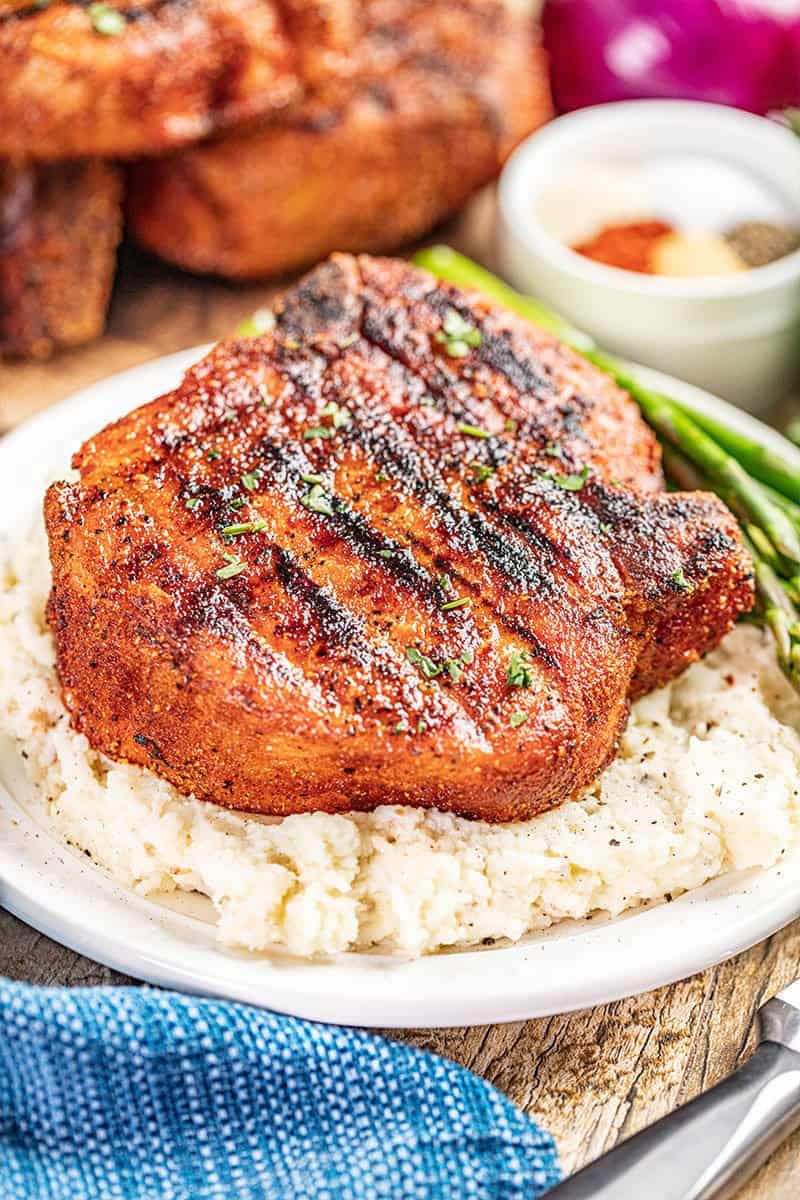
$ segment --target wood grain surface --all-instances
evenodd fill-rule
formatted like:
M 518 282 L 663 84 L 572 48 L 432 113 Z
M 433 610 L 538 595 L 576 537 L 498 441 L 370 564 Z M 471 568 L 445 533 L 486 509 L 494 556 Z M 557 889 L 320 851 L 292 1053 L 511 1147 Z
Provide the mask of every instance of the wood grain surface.
M 800 921 L 745 954 L 676 985 L 586 1012 L 501 1026 L 390 1033 L 460 1062 L 487 1078 L 554 1133 L 565 1169 L 570 1171 L 722 1078 L 752 1050 L 754 1013 L 762 1002 L 800 973 Z M 123 254 L 107 335 L 93 345 L 40 364 L 0 365 L 0 431 L 84 385 L 155 356 L 223 336 L 276 289 L 265 287 L 236 288 L 175 273 L 127 249 Z M 132 982 L 48 940 L 8 914 L 0 912 L 0 974 L 35 983 L 83 986 Z M 788 1141 L 741 1193 L 741 1200 L 792 1200 L 800 1195 L 800 1135 Z M 492 197 L 487 193 L 441 237 L 491 262 Z M 660 1200 L 655 1178 L 649 1200 Z

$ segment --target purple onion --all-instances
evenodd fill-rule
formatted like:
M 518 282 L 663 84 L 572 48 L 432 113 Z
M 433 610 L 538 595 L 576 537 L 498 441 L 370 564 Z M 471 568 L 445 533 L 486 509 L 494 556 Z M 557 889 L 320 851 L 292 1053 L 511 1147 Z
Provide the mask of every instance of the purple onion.
M 546 0 L 543 16 L 544 41 L 550 57 L 551 75 L 556 108 L 565 111 L 610 101 L 638 98 L 686 98 L 725 104 L 760 113 L 800 103 L 800 0 L 794 6 L 794 13 L 768 11 L 766 2 L 746 4 L 732 0 Z

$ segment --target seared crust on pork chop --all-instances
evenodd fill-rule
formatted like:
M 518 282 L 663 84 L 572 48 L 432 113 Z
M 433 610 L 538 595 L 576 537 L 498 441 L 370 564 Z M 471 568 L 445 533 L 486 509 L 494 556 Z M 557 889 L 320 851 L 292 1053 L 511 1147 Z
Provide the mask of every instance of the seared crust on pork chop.
M 493 822 L 528 818 L 578 793 L 613 758 L 632 695 L 663 683 L 717 643 L 753 598 L 751 565 L 729 511 L 713 495 L 664 493 L 657 445 L 630 398 L 594 367 L 527 322 L 398 261 L 335 256 L 284 296 L 274 331 L 221 345 L 187 373 L 180 387 L 101 431 L 74 456 L 80 482 L 53 484 L 45 501 L 54 579 L 49 607 L 64 698 L 75 725 L 103 753 L 147 766 L 185 792 L 227 806 L 269 814 L 373 808 L 386 802 L 430 806 Z
M 120 171 L 114 166 L 93 160 L 66 164 L 17 166 L 0 163 L 0 355 L 45 358 L 57 347 L 75 346 L 92 339 L 102 331 L 115 268 L 116 250 L 122 227 Z
M 459 208 L 474 191 L 495 177 L 515 144 L 551 115 L 546 66 L 531 21 L 513 16 L 499 0 L 370 0 L 361 13 L 367 29 L 355 53 L 342 61 L 302 104 L 280 120 L 184 150 L 174 156 L 138 163 L 132 171 L 128 210 L 131 228 L 142 245 L 186 269 L 243 279 L 275 275 L 306 266 L 334 250 L 388 251 L 410 241 Z
M 3 120 L 0 126 L 0 154 L 9 158 L 46 159 L 92 156 L 124 157 L 156 153 L 197 139 L 227 125 L 282 108 L 301 96 L 308 72 L 313 80 L 328 54 L 350 46 L 356 26 L 352 0 L 116 0 L 111 17 L 93 16 L 92 6 L 61 0 L 44 5 L 19 1 L 0 5 L 0 91 Z

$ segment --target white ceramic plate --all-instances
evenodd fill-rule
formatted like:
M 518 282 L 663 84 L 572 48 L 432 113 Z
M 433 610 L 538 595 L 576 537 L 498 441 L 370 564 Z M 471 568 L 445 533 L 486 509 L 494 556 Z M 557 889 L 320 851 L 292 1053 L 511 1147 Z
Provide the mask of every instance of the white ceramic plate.
M 33 815 L 32 794 L 16 749 L 0 746 L 0 903 L 45 934 L 96 960 L 152 983 L 245 1001 L 305 1017 L 345 1024 L 391 1027 L 426 1027 L 510 1021 L 587 1007 L 672 982 L 745 949 L 800 914 L 800 851 L 774 869 L 728 875 L 673 902 L 636 911 L 614 920 L 561 924 L 547 934 L 534 934 L 516 945 L 447 953 L 411 961 L 374 954 L 346 954 L 330 960 L 306 962 L 278 952 L 270 956 L 241 953 L 220 947 L 207 912 L 190 897 L 162 904 L 125 892 L 98 868 L 57 840 Z M 33 419 L 0 442 L 0 534 L 25 527 L 52 473 L 65 467 L 72 449 L 104 423 L 172 387 L 201 350 L 195 349 L 123 372 L 85 390 Z M 772 431 L 707 394 L 651 371 L 639 373 L 655 386 L 779 446 L 800 465 L 800 453 Z

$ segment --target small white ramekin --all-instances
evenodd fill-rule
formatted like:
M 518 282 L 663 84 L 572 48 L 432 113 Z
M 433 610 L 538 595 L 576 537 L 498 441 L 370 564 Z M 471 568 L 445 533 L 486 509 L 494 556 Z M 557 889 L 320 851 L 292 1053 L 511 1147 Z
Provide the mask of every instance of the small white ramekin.
M 536 219 L 536 198 L 545 184 L 586 156 L 625 162 L 660 153 L 711 154 L 746 168 L 778 191 L 792 205 L 800 226 L 800 139 L 775 122 L 721 106 L 696 102 L 643 100 L 597 106 L 561 117 L 518 147 L 506 166 L 499 185 L 498 252 L 501 271 L 518 289 L 533 294 L 594 337 L 603 348 L 687 380 L 754 412 L 785 396 L 798 379 L 800 367 L 800 250 L 761 268 L 726 276 L 697 278 L 673 278 L 642 275 L 605 266 L 577 254 L 546 231 Z

